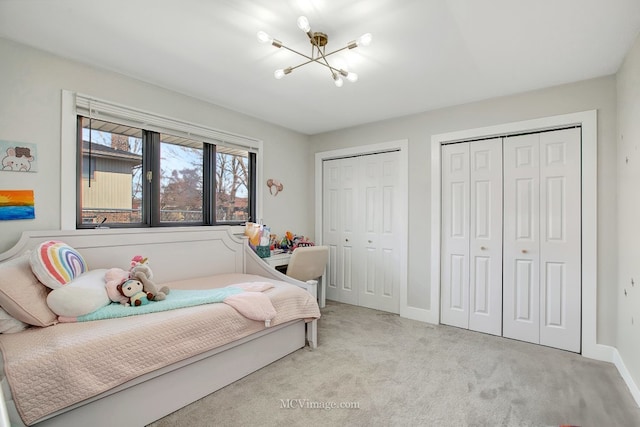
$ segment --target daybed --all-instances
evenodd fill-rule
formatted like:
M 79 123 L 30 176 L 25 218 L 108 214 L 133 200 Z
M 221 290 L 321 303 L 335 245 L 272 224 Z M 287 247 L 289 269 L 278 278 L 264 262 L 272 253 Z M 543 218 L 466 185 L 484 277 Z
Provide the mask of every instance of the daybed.
M 0 276 L 21 262 L 44 241 L 56 240 L 64 242 L 81 254 L 89 269 L 127 267 L 133 255 L 145 255 L 153 268 L 154 282 L 169 285 L 170 289 L 201 289 L 231 285 L 265 283 L 274 287 L 265 292 L 277 313 L 270 323 L 245 318 L 233 307 L 223 303 L 205 304 L 155 313 L 75 323 L 56 323 L 50 326 L 32 326 L 20 332 L 0 334 L 0 346 L 3 358 L 1 381 L 3 398 L 0 402 L 0 414 L 13 425 L 64 426 L 143 426 L 209 394 L 284 356 L 305 346 L 305 340 L 313 348 L 317 345 L 316 322 L 320 314 L 316 300 L 316 284 L 296 281 L 267 266 L 249 247 L 240 230 L 229 227 L 181 227 L 162 229 L 100 229 L 25 233 L 14 247 L 0 256 Z M 0 279 L 0 304 L 14 297 L 10 284 Z M 17 295 L 11 304 L 24 306 L 24 295 Z

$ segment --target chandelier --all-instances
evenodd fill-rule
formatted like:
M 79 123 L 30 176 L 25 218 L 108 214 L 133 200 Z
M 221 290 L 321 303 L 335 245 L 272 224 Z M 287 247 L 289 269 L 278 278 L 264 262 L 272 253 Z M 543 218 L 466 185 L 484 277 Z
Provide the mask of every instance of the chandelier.
M 300 16 L 297 20 L 297 24 L 300 29 L 306 33 L 312 46 L 310 56 L 297 51 L 286 46 L 280 41 L 273 38 L 263 31 L 259 31 L 257 34 L 258 41 L 262 43 L 270 43 L 277 48 L 284 48 L 301 56 L 308 60 L 295 66 L 291 66 L 283 69 L 277 69 L 274 73 L 275 79 L 280 79 L 297 68 L 310 63 L 315 62 L 326 67 L 330 70 L 332 79 L 337 87 L 341 87 L 343 84 L 342 76 L 351 82 L 357 81 L 358 75 L 342 68 L 336 68 L 330 65 L 327 58 L 336 53 L 348 49 L 352 49 L 359 46 L 367 46 L 371 43 L 372 37 L 371 33 L 366 33 L 357 39 L 350 42 L 344 47 L 328 53 L 325 52 L 325 47 L 328 41 L 327 34 L 320 32 L 312 32 L 310 26 L 308 19 L 304 16 Z

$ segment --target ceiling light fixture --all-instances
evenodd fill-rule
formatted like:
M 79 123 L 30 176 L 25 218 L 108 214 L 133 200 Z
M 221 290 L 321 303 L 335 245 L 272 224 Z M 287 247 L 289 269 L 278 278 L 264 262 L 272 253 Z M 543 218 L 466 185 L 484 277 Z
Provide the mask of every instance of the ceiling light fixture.
M 343 77 L 352 82 L 358 81 L 358 75 L 341 68 L 336 68 L 330 65 L 327 59 L 329 56 L 346 49 L 352 49 L 359 46 L 368 46 L 371 42 L 373 36 L 369 33 L 363 35 L 357 39 L 350 42 L 344 47 L 328 53 L 325 52 L 325 47 L 328 41 L 327 34 L 320 32 L 312 32 L 308 19 L 304 16 L 300 16 L 297 20 L 297 24 L 300 29 L 306 33 L 312 46 L 311 55 L 309 56 L 288 47 L 278 40 L 273 38 L 263 31 L 259 31 L 257 34 L 258 41 L 262 43 L 269 43 L 278 48 L 284 48 L 301 56 L 308 60 L 298 65 L 276 70 L 274 73 L 275 79 L 280 79 L 289 74 L 295 69 L 312 62 L 315 62 L 329 68 L 333 81 L 338 88 L 343 85 Z

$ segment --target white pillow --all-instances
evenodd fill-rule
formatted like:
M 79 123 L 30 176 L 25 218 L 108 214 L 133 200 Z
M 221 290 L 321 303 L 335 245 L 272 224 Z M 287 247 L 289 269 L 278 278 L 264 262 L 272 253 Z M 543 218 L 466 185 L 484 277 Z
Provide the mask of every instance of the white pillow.
M 59 316 L 70 317 L 78 317 L 92 312 L 111 303 L 105 285 L 105 274 L 108 269 L 96 269 L 83 273 L 62 287 L 52 290 L 47 297 L 47 304 L 51 310 Z

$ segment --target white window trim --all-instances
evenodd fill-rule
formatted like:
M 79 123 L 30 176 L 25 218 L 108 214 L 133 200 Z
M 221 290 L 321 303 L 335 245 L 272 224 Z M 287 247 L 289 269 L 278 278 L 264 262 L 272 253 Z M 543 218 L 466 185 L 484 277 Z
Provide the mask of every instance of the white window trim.
M 61 156 L 60 160 L 61 170 L 61 217 L 60 230 L 76 230 L 77 170 L 76 160 L 77 150 L 77 114 L 89 115 L 107 121 L 119 120 L 118 122 L 178 136 L 200 139 L 207 142 L 245 150 L 256 153 L 256 218 L 262 218 L 262 188 L 259 184 L 262 180 L 263 159 L 262 152 L 263 142 L 257 139 L 210 128 L 204 126 L 167 117 L 66 90 L 62 90 L 61 113 Z

